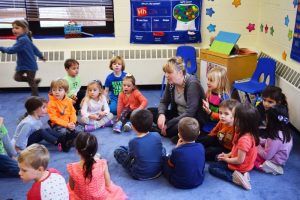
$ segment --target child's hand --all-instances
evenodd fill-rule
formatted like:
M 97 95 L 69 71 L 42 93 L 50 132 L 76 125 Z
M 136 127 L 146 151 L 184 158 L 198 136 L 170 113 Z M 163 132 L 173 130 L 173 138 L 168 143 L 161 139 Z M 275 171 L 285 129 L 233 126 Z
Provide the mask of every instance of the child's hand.
M 4 120 L 4 118 L 2 117 L 0 117 L 0 126 L 3 124 Z
M 76 102 L 78 98 L 77 97 L 77 96 L 73 94 L 70 98 Z
M 98 120 L 99 116 L 96 114 L 92 114 L 88 116 L 88 118 L 94 120 Z
M 183 144 L 184 144 L 184 140 L 183 142 L 182 138 L 179 138 L 178 142 L 177 143 L 176 147 L 178 147 Z
M 74 130 L 75 128 L 75 124 L 73 123 L 68 123 L 67 127 L 69 128 L 67 129 Z
M 104 112 L 99 112 L 98 117 L 98 119 L 100 119 L 108 113 Z
M 205 99 L 202 100 L 203 106 L 202 107 L 208 115 L 209 113 L 210 115 L 211 111 L 209 108 L 209 104 L 208 99 L 204 100 Z
M 226 161 L 226 160 L 229 156 L 229 155 L 224 153 L 223 151 L 222 153 L 217 156 L 217 159 L 220 161 Z

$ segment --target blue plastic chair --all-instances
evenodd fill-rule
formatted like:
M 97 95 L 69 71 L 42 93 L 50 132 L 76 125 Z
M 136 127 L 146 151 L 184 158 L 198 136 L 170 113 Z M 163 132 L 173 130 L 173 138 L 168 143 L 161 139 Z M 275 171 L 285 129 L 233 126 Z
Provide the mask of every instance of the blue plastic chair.
M 195 74 L 197 71 L 196 51 L 196 49 L 192 46 L 179 46 L 176 51 L 176 56 L 181 56 L 184 61 L 185 68 L 187 73 L 190 74 Z M 161 91 L 161 95 L 160 96 L 162 97 L 164 91 L 165 81 L 165 76 L 163 76 Z
M 234 82 L 232 87 L 231 96 L 234 90 L 238 90 L 244 92 L 245 92 L 247 100 L 251 103 L 251 98 L 250 100 L 249 94 L 255 95 L 256 97 L 260 96 L 261 93 L 265 88 L 268 85 L 274 86 L 275 84 L 275 77 L 276 63 L 273 59 L 269 58 L 259 58 L 258 61 L 257 66 L 250 80 L 245 82 Z M 260 78 L 262 77 L 263 74 L 263 78 L 262 82 L 260 82 Z M 269 83 L 266 82 L 269 77 Z

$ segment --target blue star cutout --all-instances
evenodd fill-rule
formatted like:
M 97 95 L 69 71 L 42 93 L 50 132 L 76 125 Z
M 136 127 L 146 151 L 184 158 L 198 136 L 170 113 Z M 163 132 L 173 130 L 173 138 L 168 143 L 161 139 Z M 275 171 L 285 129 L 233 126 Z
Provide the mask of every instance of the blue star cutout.
M 210 26 L 207 26 L 208 31 L 211 32 L 215 32 L 216 25 L 210 24 L 208 25 Z
M 206 11 L 206 15 L 210 16 L 211 18 L 212 16 L 215 12 L 212 7 L 211 8 L 207 8 Z
M 289 22 L 289 17 L 288 14 L 285 18 L 285 24 L 284 22 L 285 26 L 289 27 L 288 26 Z
M 296 7 L 298 4 L 298 0 L 293 0 L 294 9 L 295 7 L 296 9 Z

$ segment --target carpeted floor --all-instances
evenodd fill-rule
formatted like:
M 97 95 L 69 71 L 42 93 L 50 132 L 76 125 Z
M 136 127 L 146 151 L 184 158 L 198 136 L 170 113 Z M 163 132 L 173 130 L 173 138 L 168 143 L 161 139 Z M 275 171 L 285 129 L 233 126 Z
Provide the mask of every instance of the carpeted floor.
M 300 192 L 299 188 L 300 184 L 300 139 L 299 134 L 294 134 L 294 146 L 289 160 L 286 166 L 284 175 L 277 176 L 261 173 L 255 170 L 251 172 L 251 179 L 252 191 L 247 191 L 235 185 L 216 178 L 210 175 L 207 170 L 209 163 L 206 164 L 205 173 L 205 179 L 204 184 L 195 189 L 187 190 L 177 189 L 173 187 L 167 182 L 163 176 L 157 179 L 148 181 L 141 181 L 133 180 L 115 160 L 113 157 L 113 150 L 120 145 L 127 145 L 129 140 L 135 136 L 133 132 L 118 134 L 114 134 L 110 128 L 106 128 L 94 132 L 99 141 L 99 152 L 103 158 L 108 160 L 111 177 L 114 182 L 122 187 L 131 200 L 143 200 L 190 199 L 203 199 L 207 200 L 224 199 L 240 199 L 245 200 L 249 199 L 253 200 L 258 199 L 270 199 L 274 200 L 281 199 L 286 199 L 291 200 L 300 199 Z M 9 92 L 0 90 L 0 116 L 5 117 L 5 124 L 9 131 L 10 136 L 12 136 L 18 122 L 18 118 L 25 112 L 24 105 L 25 100 L 29 95 L 29 91 L 21 91 Z M 12 199 L 17 200 L 26 199 L 26 191 L 30 188 L 32 183 L 22 183 L 21 179 L 12 178 L 10 179 L 0 179 L 0 200 Z M 46 144 L 51 154 L 51 158 L 49 167 L 53 167 L 61 171 L 67 182 L 68 176 L 66 170 L 66 164 L 72 162 L 78 161 L 80 159 L 76 154 L 74 149 L 67 153 L 58 152 L 54 146 Z M 143 94 L 149 99 L 149 106 L 157 106 L 159 100 L 160 90 L 142 90 Z M 174 146 L 168 139 L 162 138 L 164 146 L 169 153 Z M 47 91 L 42 91 L 41 96 L 47 97 Z

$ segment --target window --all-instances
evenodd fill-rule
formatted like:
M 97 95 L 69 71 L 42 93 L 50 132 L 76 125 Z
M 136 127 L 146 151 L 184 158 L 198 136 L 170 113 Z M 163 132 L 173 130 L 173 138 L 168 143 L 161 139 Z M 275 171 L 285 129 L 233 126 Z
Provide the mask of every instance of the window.
M 11 22 L 17 19 L 27 19 L 31 30 L 35 36 L 37 35 L 41 36 L 50 35 L 64 35 L 64 25 L 71 21 L 74 21 L 82 26 L 82 32 L 96 35 L 107 34 L 114 34 L 113 0 L 46 0 L 2 0 L 0 3 L 0 36 L 6 36 L 11 35 Z

